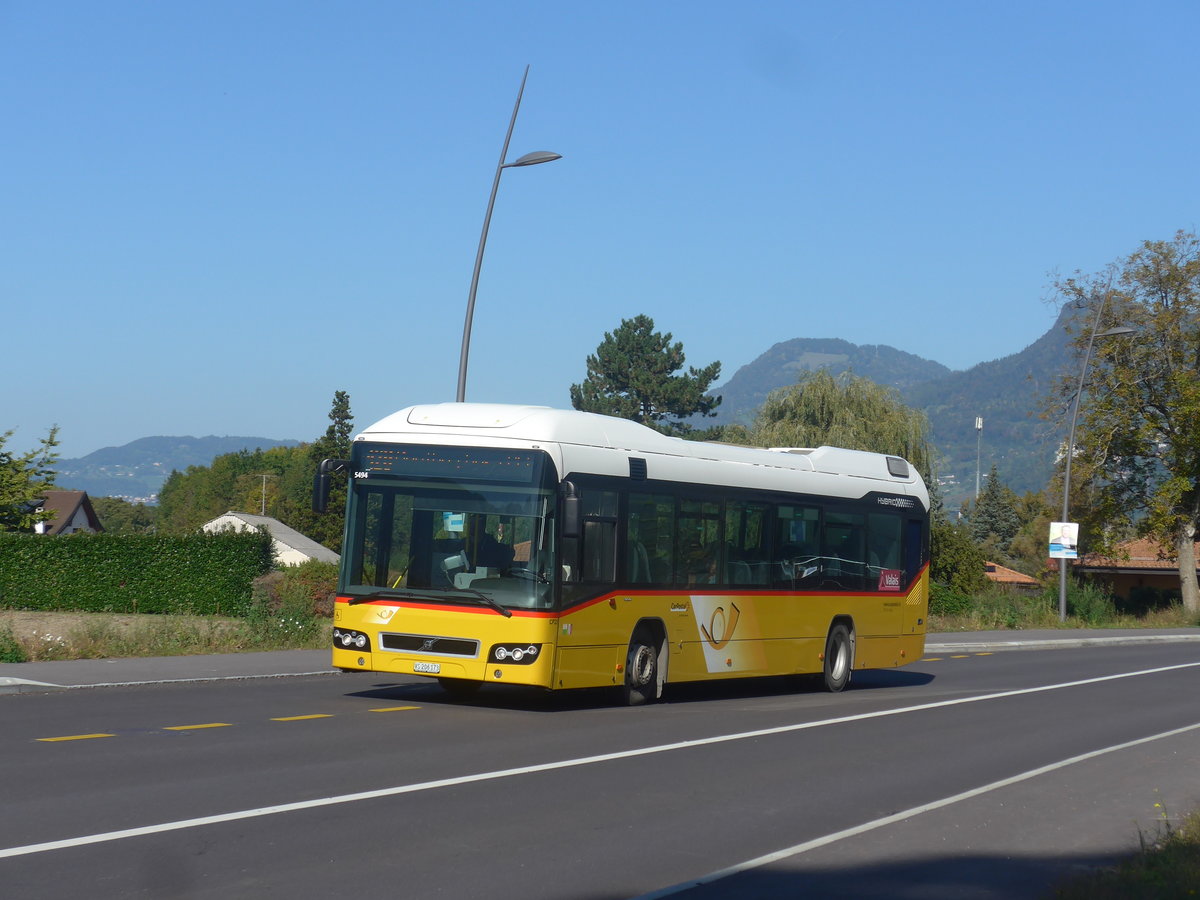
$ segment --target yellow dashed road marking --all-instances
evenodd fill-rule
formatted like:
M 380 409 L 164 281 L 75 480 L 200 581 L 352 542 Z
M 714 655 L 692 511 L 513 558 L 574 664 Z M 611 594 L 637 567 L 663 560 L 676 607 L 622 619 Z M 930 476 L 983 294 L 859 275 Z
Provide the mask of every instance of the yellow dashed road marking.
M 60 742 L 92 739 L 114 737 L 114 734 L 106 733 L 94 733 L 92 734 L 86 734 L 65 736 L 44 738 L 36 739 L 42 742 Z
M 207 723 L 203 724 L 172 726 L 165 727 L 164 730 L 176 731 L 180 731 L 211 728 L 227 727 L 231 727 L 231 723 Z
M 282 722 L 306 720 L 332 717 L 332 714 L 310 714 L 308 715 L 302 715 L 286 717 L 275 717 L 270 720 Z
M 416 706 L 397 706 L 399 707 L 377 708 L 368 710 L 374 712 L 388 712 L 414 710 L 420 708 Z

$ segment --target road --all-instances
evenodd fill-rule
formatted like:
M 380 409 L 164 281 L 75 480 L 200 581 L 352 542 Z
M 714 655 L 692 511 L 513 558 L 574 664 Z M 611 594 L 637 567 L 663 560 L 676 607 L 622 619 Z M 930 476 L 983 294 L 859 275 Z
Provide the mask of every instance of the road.
M 829 696 L 808 680 L 776 679 L 672 689 L 663 705 L 620 708 L 603 692 L 547 695 L 489 686 L 470 702 L 451 702 L 432 684 L 360 674 L 1 695 L 0 894 L 15 897 L 324 897 L 335 896 L 540 898 L 725 897 L 1045 897 L 1057 879 L 1132 851 L 1170 816 L 1200 806 L 1200 646 L 1194 643 L 932 656 L 900 671 L 857 673 L 849 691 Z

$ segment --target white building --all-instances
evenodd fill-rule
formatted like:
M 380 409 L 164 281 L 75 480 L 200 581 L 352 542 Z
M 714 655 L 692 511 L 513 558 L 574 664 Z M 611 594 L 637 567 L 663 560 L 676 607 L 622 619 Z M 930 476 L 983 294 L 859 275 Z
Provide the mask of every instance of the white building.
M 315 559 L 336 564 L 340 558 L 338 554 L 273 518 L 260 515 L 230 511 L 204 524 L 201 530 L 212 533 L 230 530 L 240 532 L 265 528 L 272 538 L 275 560 L 278 565 L 298 565 L 310 559 Z

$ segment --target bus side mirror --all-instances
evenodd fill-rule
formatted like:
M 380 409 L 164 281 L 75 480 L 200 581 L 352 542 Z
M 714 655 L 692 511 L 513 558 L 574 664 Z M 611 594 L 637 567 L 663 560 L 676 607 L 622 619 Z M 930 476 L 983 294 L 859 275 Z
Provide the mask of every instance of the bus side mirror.
M 331 485 L 331 473 L 343 473 L 349 470 L 350 460 L 332 459 L 323 459 L 319 465 L 317 473 L 314 477 L 313 485 L 312 508 L 315 513 L 323 513 L 327 511 Z
M 563 538 L 579 538 L 581 533 L 580 499 L 573 483 L 564 481 L 560 487 L 562 495 L 562 525 L 561 530 Z

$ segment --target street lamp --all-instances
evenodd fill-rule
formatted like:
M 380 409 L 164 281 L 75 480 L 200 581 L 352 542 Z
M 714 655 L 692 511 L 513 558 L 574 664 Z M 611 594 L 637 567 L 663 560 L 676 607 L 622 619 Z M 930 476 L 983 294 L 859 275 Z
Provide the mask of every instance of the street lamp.
M 470 287 L 462 340 L 456 399 L 457 403 L 465 400 L 467 363 L 477 287 L 488 231 L 502 171 L 506 168 L 531 166 L 559 159 L 562 155 L 548 151 L 537 151 L 526 154 L 511 163 L 505 163 L 509 145 L 529 69 L 527 64 L 510 121 L 492 186 L 481 233 Z
M 1067 446 L 1063 485 L 1062 522 L 1068 522 L 1068 507 L 1072 458 L 1074 453 L 1075 431 L 1081 395 L 1096 338 L 1101 338 L 1132 334 L 1136 329 L 1126 326 L 1118 326 L 1102 332 L 1096 332 L 1110 291 L 1106 291 L 1098 308 L 1089 339 L 1073 402 Z M 1060 576 L 1059 591 L 1059 613 L 1060 621 L 1066 621 L 1067 571 L 1066 559 L 1059 559 Z

